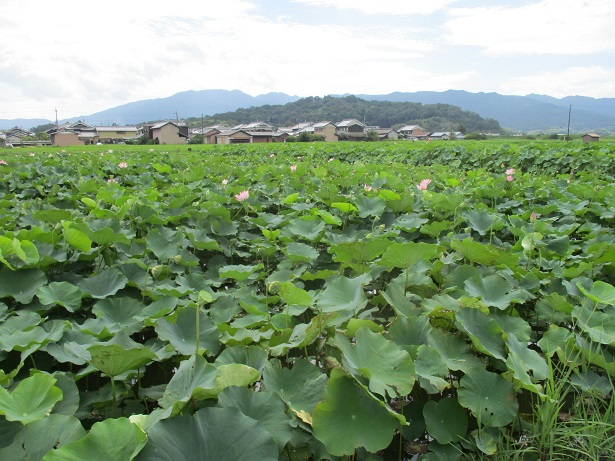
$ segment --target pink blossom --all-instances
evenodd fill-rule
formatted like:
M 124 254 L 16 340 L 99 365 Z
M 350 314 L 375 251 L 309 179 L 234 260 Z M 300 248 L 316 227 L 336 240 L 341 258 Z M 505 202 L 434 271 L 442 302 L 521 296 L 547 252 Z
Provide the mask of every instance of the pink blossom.
M 509 168 L 511 169 L 507 169 L 505 172 L 506 175 L 513 175 L 515 173 L 515 169 L 513 168 Z
M 107 178 L 107 183 L 117 183 L 117 181 L 113 178 L 109 178 L 108 180 Z
M 118 164 L 118 167 L 121 168 L 127 168 L 128 166 L 129 165 L 125 162 L 122 162 Z
M 512 175 L 508 175 L 506 178 L 507 181 L 510 182 L 514 181 L 514 177 Z
M 291 165 L 290 168 L 291 172 L 296 172 L 297 166 L 298 165 Z
M 334 158 L 332 157 L 330 158 L 329 158 L 328 162 L 330 162 L 334 160 Z
M 272 153 L 272 155 L 271 153 L 269 157 L 272 158 L 276 155 Z
M 0 165 L 8 165 L 8 163 L 6 161 L 2 160 L 0 160 Z
M 28 155 L 32 157 L 35 156 L 35 153 L 30 152 Z
M 222 185 L 225 186 L 228 184 L 228 179 L 223 179 L 222 181 Z
M 233 197 L 239 202 L 241 202 L 249 198 L 249 194 L 248 190 L 244 190 L 238 194 L 237 194 Z
M 530 216 L 530 222 L 536 222 L 537 220 L 537 215 L 535 211 L 532 211 L 531 215 Z
M 427 190 L 428 185 L 433 181 L 430 179 L 424 179 L 420 181 L 419 185 L 417 185 L 417 189 L 422 190 Z
M 367 192 L 372 191 L 373 187 L 366 184 L 364 184 L 363 189 Z

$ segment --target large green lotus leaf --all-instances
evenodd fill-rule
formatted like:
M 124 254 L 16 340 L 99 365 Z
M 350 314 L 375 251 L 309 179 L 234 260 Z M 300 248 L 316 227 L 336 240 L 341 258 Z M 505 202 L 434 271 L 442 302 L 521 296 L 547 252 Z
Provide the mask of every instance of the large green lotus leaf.
M 180 410 L 186 402 L 192 398 L 194 393 L 199 389 L 211 389 L 215 387 L 218 374 L 218 368 L 207 362 L 201 355 L 192 355 L 189 359 L 182 361 L 177 370 L 169 382 L 163 396 L 159 401 L 159 405 L 164 408 L 170 408 L 174 407 Z
M 582 293 L 586 296 L 592 300 L 597 303 L 615 306 L 615 287 L 605 282 L 599 281 L 595 281 L 589 293 L 580 283 L 577 283 L 577 286 Z
M 262 263 L 257 265 L 232 265 L 224 266 L 219 268 L 219 275 L 221 279 L 225 279 L 230 278 L 240 282 L 244 281 L 248 279 L 253 279 L 257 278 L 264 266 Z
M 217 398 L 220 393 L 223 390 L 231 386 L 250 386 L 257 382 L 261 376 L 259 371 L 249 366 L 241 364 L 224 364 L 217 366 L 218 373 L 215 379 L 214 387 L 208 388 L 202 388 L 196 389 L 193 393 L 193 397 L 199 399 L 210 399 Z
M 79 390 L 73 377 L 61 372 L 56 372 L 52 375 L 56 380 L 55 386 L 62 391 L 62 400 L 60 401 L 53 407 L 52 414 L 59 414 L 69 416 L 73 416 L 79 408 L 80 398 Z
M 125 332 L 119 332 L 109 342 L 94 344 L 87 349 L 91 355 L 90 365 L 109 376 L 114 377 L 131 370 L 137 370 L 151 361 L 157 358 L 156 354 L 144 346 L 131 340 Z
M 392 227 L 401 229 L 409 233 L 412 233 L 421 228 L 425 224 L 429 222 L 429 220 L 415 213 L 411 213 L 409 214 L 405 214 L 400 216 L 393 222 Z
M 351 242 L 347 242 L 331 246 L 328 251 L 334 255 L 334 260 L 342 263 L 348 265 L 359 263 L 367 263 L 382 255 L 385 251 L 393 242 L 387 239 L 380 238 L 371 240 L 362 240 Z
M 603 344 L 615 346 L 615 309 L 610 308 L 604 312 L 596 309 L 592 309 L 583 305 L 577 305 L 573 307 L 572 315 L 580 329 L 587 334 L 592 341 Z
M 399 427 L 399 421 L 377 400 L 341 370 L 333 369 L 325 390 L 325 399 L 315 407 L 312 416 L 312 424 L 314 436 L 321 441 L 332 455 L 341 456 L 352 454 L 356 448 L 363 447 L 370 452 L 374 452 L 384 449 L 390 444 L 395 432 Z
M 223 390 L 218 397 L 218 405 L 222 407 L 232 407 L 237 408 L 245 415 L 259 422 L 270 433 L 277 445 L 280 452 L 292 438 L 292 430 L 290 424 L 290 419 L 286 412 L 286 406 L 282 400 L 273 392 L 254 392 L 253 390 L 241 387 L 230 387 Z
M 292 235 L 299 237 L 312 242 L 319 240 L 321 235 L 323 234 L 326 226 L 323 220 L 317 216 L 304 216 L 291 221 L 289 225 L 284 228 L 284 231 L 288 231 Z
M 64 238 L 69 245 L 83 253 L 87 253 L 91 252 L 92 242 L 87 234 L 71 226 L 72 222 L 63 221 L 62 226 L 63 234 Z
M 421 260 L 429 261 L 437 258 L 442 252 L 439 245 L 421 242 L 409 242 L 407 243 L 394 243 L 387 248 L 378 264 L 403 269 L 409 269 L 416 263 Z
M 392 341 L 400 347 L 408 351 L 415 358 L 419 346 L 427 342 L 428 335 L 432 328 L 428 316 L 414 316 L 412 317 L 398 317 L 391 325 L 389 329 L 389 336 Z
M 330 204 L 331 207 L 339 210 L 347 214 L 358 211 L 358 210 L 353 204 L 346 202 L 335 202 Z
M 297 242 L 290 242 L 283 251 L 290 261 L 295 264 L 300 263 L 310 263 L 316 260 L 319 256 L 319 252 L 312 246 L 303 243 Z
M 35 244 L 28 240 L 20 240 L 16 238 L 11 239 L 0 235 L 0 255 L 4 258 L 8 258 L 12 255 L 26 265 L 33 265 L 39 262 L 40 256 L 37 248 Z M 12 266 L 7 261 L 3 259 L 7 266 L 12 269 Z
M 495 274 L 486 277 L 480 276 L 473 277 L 465 281 L 465 287 L 469 295 L 475 297 L 480 297 L 483 303 L 489 306 L 494 306 L 501 310 L 506 309 L 513 300 L 519 300 L 515 293 L 509 293 L 511 286 L 504 278 L 499 275 Z
M 388 302 L 398 315 L 398 318 L 404 317 L 409 318 L 413 318 L 417 317 L 417 307 L 406 295 L 406 286 L 405 279 L 397 278 L 388 283 L 386 290 L 380 292 L 383 298 Z
M 542 381 L 546 379 L 548 374 L 548 365 L 544 358 L 535 351 L 529 348 L 518 340 L 514 335 L 510 334 L 507 337 L 506 342 L 509 352 L 506 362 L 509 369 L 513 372 L 513 376 L 520 384 L 524 388 L 537 393 L 542 394 L 543 389 L 541 385 L 536 383 L 536 381 Z
M 369 216 L 377 217 L 381 216 L 384 211 L 386 207 L 386 202 L 382 198 L 378 197 L 368 197 L 364 195 L 358 195 L 355 200 L 355 205 L 357 206 L 360 218 L 365 218 Z
M 239 346 L 225 348 L 216 359 L 215 364 L 218 365 L 239 364 L 243 364 L 262 372 L 267 363 L 268 354 L 262 347 L 254 346 L 249 346 L 245 347 Z
M 495 319 L 477 309 L 471 308 L 462 308 L 456 314 L 456 320 L 461 330 L 466 332 L 472 341 L 477 350 L 502 360 L 506 360 L 506 352 L 504 344 L 502 328 Z
M 159 338 L 170 343 L 177 352 L 183 355 L 189 355 L 195 353 L 196 349 L 196 337 L 197 333 L 196 312 L 195 308 L 191 307 L 185 307 L 176 309 L 174 314 L 158 320 L 155 329 L 158 334 Z M 220 333 L 213 320 L 200 310 L 199 313 L 199 354 L 204 353 L 208 355 L 215 355 L 220 347 Z
M 292 282 L 286 281 L 288 282 L 273 282 L 269 284 L 268 289 L 273 294 L 277 294 L 286 305 L 295 305 L 307 307 L 311 306 L 313 302 L 313 298 L 308 292 L 296 286 Z
M 11 296 L 17 301 L 23 304 L 29 304 L 32 300 L 38 289 L 47 283 L 47 278 L 42 270 L 36 269 L 28 269 L 16 271 L 0 271 L 0 298 Z
M 537 343 L 544 354 L 550 357 L 557 352 L 566 350 L 567 340 L 574 335 L 568 329 L 554 325 L 550 325 L 549 329 L 544 333 L 542 337 Z
M 297 412 L 304 412 L 311 414 L 316 404 L 323 399 L 325 386 L 327 379 L 327 375 L 323 373 L 320 369 L 305 359 L 297 359 L 291 368 L 284 368 L 276 364 L 269 362 L 265 368 L 263 373 L 265 389 L 273 392 L 282 398 L 290 408 Z
M 426 344 L 419 346 L 417 352 L 417 356 L 414 363 L 417 376 L 418 375 L 421 386 L 427 393 L 434 394 L 440 393 L 450 386 L 449 382 L 445 378 L 449 372 L 449 370 L 439 353 L 436 349 Z M 439 442 L 442 443 L 449 443 L 447 442 Z
M 40 461 L 47 452 L 54 449 L 58 449 L 69 443 L 84 437 L 86 433 L 78 419 L 72 416 L 53 414 L 45 418 L 31 423 L 21 429 L 16 435 L 11 445 L 0 449 L 0 459 L 7 460 L 16 460 Z
M 356 313 L 365 307 L 368 300 L 362 286 L 371 279 L 367 276 L 362 276 L 351 279 L 341 276 L 327 284 L 325 289 L 320 294 L 317 299 L 316 307 L 324 312 L 350 311 Z
M 474 262 L 488 266 L 496 266 L 505 265 L 509 267 L 515 267 L 518 263 L 518 256 L 509 253 L 504 250 L 492 245 L 480 243 L 469 238 L 462 240 L 451 240 L 451 247 L 462 254 L 464 258 Z
M 463 215 L 468 221 L 472 229 L 476 230 L 480 235 L 484 236 L 486 233 L 502 229 L 505 225 L 503 221 L 498 216 L 482 210 L 478 211 L 474 210 L 468 210 L 463 213 Z
M 172 230 L 168 228 L 162 228 L 161 230 L 157 229 L 150 230 L 145 239 L 147 244 L 147 248 L 153 252 L 160 261 L 166 261 L 180 254 L 181 245 L 184 238 L 183 234 L 179 231 Z
M 115 297 L 104 299 L 96 303 L 92 309 L 92 313 L 102 320 L 106 329 L 112 333 L 116 333 L 120 331 L 131 334 L 141 330 L 143 324 L 139 314 L 145 309 L 145 305 L 133 298 L 119 298 Z
M 469 371 L 460 380 L 458 392 L 458 400 L 461 405 L 471 411 L 477 419 L 480 425 L 491 427 L 501 427 L 511 423 L 517 415 L 518 405 L 513 385 L 508 381 L 498 374 L 490 372 L 482 368 L 477 368 Z
M 468 427 L 468 418 L 466 412 L 456 399 L 446 397 L 438 401 L 432 400 L 426 402 L 423 408 L 423 412 L 428 434 L 443 445 L 461 440 L 466 435 Z
M 82 280 L 78 285 L 79 289 L 83 292 L 89 294 L 92 298 L 102 299 L 116 294 L 119 290 L 124 288 L 129 280 L 115 267 L 110 267 L 102 270 L 99 274 Z
M 132 423 L 126 418 L 118 418 L 116 419 L 108 419 L 94 424 L 89 432 L 85 437 L 62 446 L 55 450 L 51 450 L 43 457 L 41 461 L 100 461 L 121 460 L 131 461 L 142 450 L 147 441 L 147 435 L 140 427 Z
M 194 461 L 213 460 L 236 461 L 278 461 L 278 449 L 272 436 L 261 423 L 245 415 L 238 408 L 203 408 L 191 416 L 179 416 L 158 422 L 148 430 L 148 442 L 135 461 Z
M 58 387 L 54 386 L 56 379 L 50 375 L 43 373 L 37 373 L 21 381 L 11 393 L 4 388 L 0 386 L 0 414 L 4 414 L 7 420 L 12 421 L 20 421 L 23 425 L 42 419 L 50 413 L 54 405 L 62 399 L 62 392 Z
M 82 292 L 76 286 L 69 282 L 63 281 L 61 282 L 51 282 L 49 285 L 40 287 L 37 291 L 36 295 L 41 303 L 41 304 L 46 305 L 56 304 L 66 308 L 70 312 L 74 312 L 81 307 Z
M 409 353 L 399 347 L 395 343 L 364 327 L 358 330 L 355 337 L 355 342 L 353 346 L 345 335 L 337 334 L 334 341 L 343 353 L 343 367 L 356 377 L 362 376 L 369 379 L 369 390 L 384 397 L 393 398 L 410 394 L 415 382 L 415 373 L 414 364 Z
M 292 332 L 287 341 L 270 347 L 269 351 L 272 356 L 278 356 L 286 354 L 290 348 L 295 348 L 302 349 L 314 343 L 317 339 L 321 337 L 323 331 L 339 317 L 336 313 L 323 313 L 321 312 L 310 320 L 310 324 L 301 324 L 297 325 L 293 328 Z
M 482 365 L 480 359 L 473 354 L 468 344 L 463 340 L 457 336 L 437 328 L 433 328 L 428 332 L 427 339 L 428 344 L 439 352 L 440 356 L 446 365 L 451 370 L 458 370 L 466 373 L 472 368 L 478 367 Z

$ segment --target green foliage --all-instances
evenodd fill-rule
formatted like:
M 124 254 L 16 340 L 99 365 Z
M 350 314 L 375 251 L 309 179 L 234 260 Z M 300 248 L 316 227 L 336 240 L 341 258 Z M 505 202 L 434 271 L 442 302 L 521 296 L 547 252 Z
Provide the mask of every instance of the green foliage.
M 337 143 L 183 147 L 124 146 L 113 153 L 75 149 L 55 153 L 15 150 L 4 152 L 0 180 L 0 459 L 99 459 L 344 459 L 410 458 L 418 452 L 421 460 L 498 455 L 515 451 L 529 459 L 570 459 L 571 453 L 586 453 L 589 459 L 612 459 L 613 383 L 615 376 L 615 242 L 613 238 L 615 155 L 613 144 L 461 142 Z M 250 199 L 239 203 L 235 196 L 246 189 Z M 431 180 L 426 190 L 416 188 L 425 179 Z

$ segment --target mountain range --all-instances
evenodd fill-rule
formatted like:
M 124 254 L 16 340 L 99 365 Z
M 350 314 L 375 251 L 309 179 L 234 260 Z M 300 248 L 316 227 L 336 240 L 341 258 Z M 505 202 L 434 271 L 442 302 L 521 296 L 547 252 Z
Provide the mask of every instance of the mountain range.
M 449 90 L 442 92 L 425 91 L 413 92 L 396 92 L 384 95 L 356 94 L 358 98 L 374 101 L 411 102 L 426 104 L 450 104 L 478 114 L 482 117 L 496 119 L 503 128 L 525 132 L 566 132 L 570 114 L 570 132 L 595 132 L 606 134 L 615 132 L 615 98 L 593 98 L 581 96 L 571 96 L 560 98 L 534 94 L 523 96 L 502 95 L 497 93 L 473 93 L 461 90 Z M 66 121 L 82 120 L 94 125 L 126 125 L 168 119 L 208 116 L 231 112 L 241 108 L 257 107 L 267 105 L 281 105 L 297 101 L 300 97 L 277 92 L 251 96 L 239 90 L 192 90 L 178 93 L 169 97 L 136 101 L 91 114 L 73 118 Z M 18 125 L 27 129 L 53 121 L 41 119 L 0 120 L 0 129 L 8 129 Z

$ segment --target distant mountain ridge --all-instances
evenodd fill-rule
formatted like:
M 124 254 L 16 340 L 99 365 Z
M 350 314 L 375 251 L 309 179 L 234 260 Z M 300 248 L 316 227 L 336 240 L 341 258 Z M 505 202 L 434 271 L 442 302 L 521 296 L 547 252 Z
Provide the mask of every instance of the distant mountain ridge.
M 396 92 L 384 95 L 355 95 L 364 100 L 399 102 L 412 102 L 426 104 L 448 104 L 457 106 L 463 110 L 475 112 L 482 117 L 496 119 L 502 127 L 526 132 L 537 131 L 566 132 L 569 112 L 571 107 L 571 132 L 596 131 L 600 133 L 615 133 L 615 98 L 592 98 L 581 96 L 570 96 L 561 98 L 532 94 L 524 96 L 503 95 L 496 93 L 473 93 L 461 90 L 450 90 L 442 92 L 425 91 L 413 92 Z M 91 114 L 72 118 L 67 121 L 84 120 L 88 123 L 99 125 L 128 125 L 157 120 L 196 117 L 232 112 L 238 109 L 274 105 L 281 105 L 297 101 L 300 97 L 277 92 L 251 96 L 239 90 L 192 90 L 178 93 L 168 97 L 136 101 Z M 27 129 L 53 121 L 41 119 L 0 120 L 0 129 L 8 129 L 18 125 Z

